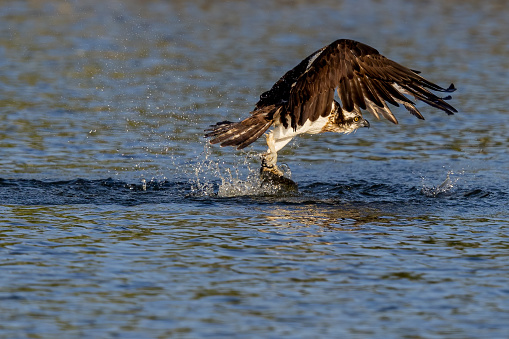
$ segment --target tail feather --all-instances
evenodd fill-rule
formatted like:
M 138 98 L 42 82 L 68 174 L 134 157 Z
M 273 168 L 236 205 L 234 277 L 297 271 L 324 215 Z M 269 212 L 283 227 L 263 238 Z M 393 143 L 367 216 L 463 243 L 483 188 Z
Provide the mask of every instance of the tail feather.
M 239 122 L 224 121 L 211 126 L 206 132 L 205 137 L 212 138 L 209 143 L 216 144 L 218 143 L 222 146 L 233 146 L 240 150 L 254 142 L 272 125 L 274 113 L 278 110 L 273 106 L 272 106 L 253 111 L 251 116 Z

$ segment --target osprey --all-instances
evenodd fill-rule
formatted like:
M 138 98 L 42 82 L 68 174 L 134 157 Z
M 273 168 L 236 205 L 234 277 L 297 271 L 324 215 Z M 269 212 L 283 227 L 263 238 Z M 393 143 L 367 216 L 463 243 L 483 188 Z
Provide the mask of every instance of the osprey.
M 254 142 L 272 126 L 273 130 L 266 135 L 268 150 L 262 154 L 262 173 L 267 172 L 280 177 L 283 173 L 277 168 L 277 152 L 281 149 L 294 137 L 302 133 L 315 134 L 326 132 L 350 133 L 361 127 L 370 127 L 369 122 L 362 117 L 361 109 L 369 111 L 378 119 L 382 116 L 395 124 L 399 123 L 387 105 L 389 103 L 395 106 L 403 105 L 410 113 L 420 119 L 424 119 L 409 96 L 416 100 L 422 101 L 451 115 L 458 111 L 446 102 L 451 96 L 439 97 L 429 91 L 452 92 L 456 90 L 453 84 L 445 89 L 421 77 L 417 71 L 405 67 L 379 54 L 377 50 L 365 44 L 352 40 L 340 39 L 314 52 L 285 74 L 275 83 L 269 91 L 263 93 L 250 116 L 239 122 L 222 121 L 210 127 L 204 137 L 212 137 L 210 143 L 242 149 Z M 341 102 L 335 100 L 335 89 Z

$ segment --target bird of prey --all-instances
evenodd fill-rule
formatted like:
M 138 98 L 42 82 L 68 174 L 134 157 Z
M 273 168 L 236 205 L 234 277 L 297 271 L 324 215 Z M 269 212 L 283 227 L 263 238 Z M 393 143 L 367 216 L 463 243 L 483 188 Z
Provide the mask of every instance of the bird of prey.
M 443 88 L 423 78 L 418 71 L 407 68 L 383 56 L 375 49 L 365 44 L 352 40 L 340 39 L 314 52 L 285 74 L 267 91 L 262 94 L 250 116 L 239 122 L 224 121 L 211 126 L 206 132 L 205 137 L 211 137 L 210 143 L 242 149 L 254 142 L 271 127 L 274 127 L 266 136 L 268 151 L 262 154 L 262 173 L 267 172 L 277 176 L 282 176 L 282 172 L 277 166 L 277 152 L 281 149 L 294 137 L 302 133 L 315 134 L 326 132 L 350 133 L 361 127 L 370 127 L 369 122 L 363 118 L 361 110 L 367 110 L 378 119 L 382 116 L 395 124 L 399 123 L 386 103 L 396 106 L 402 105 L 412 114 L 420 119 L 424 119 L 412 99 L 422 101 L 451 115 L 458 111 L 444 100 L 451 100 L 450 96 L 440 97 L 429 91 L 452 92 L 456 90 L 452 83 L 448 88 Z M 341 102 L 335 101 L 335 90 Z

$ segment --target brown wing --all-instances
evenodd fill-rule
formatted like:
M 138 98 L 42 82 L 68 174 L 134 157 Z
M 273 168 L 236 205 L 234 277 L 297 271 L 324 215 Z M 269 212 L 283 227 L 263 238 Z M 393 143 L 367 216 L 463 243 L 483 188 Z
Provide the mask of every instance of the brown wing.
M 355 41 L 342 39 L 334 42 L 323 49 L 296 81 L 290 91 L 288 100 L 285 104 L 281 116 L 281 122 L 288 127 L 288 118 L 291 118 L 291 125 L 294 129 L 304 124 L 308 120 L 314 121 L 321 116 L 327 116 L 330 112 L 336 88 L 344 110 L 351 111 L 357 108 L 367 109 L 378 118 L 380 114 L 395 124 L 397 121 L 385 102 L 397 106 L 402 103 L 411 113 L 419 118 L 424 119 L 420 112 L 415 108 L 414 103 L 403 94 L 407 94 L 432 106 L 451 114 L 458 111 L 446 102 L 450 97 L 441 98 L 432 93 L 428 89 L 443 92 L 453 92 L 455 89 L 453 85 L 445 89 L 419 76 L 418 72 L 407 68 L 379 54 L 377 50 L 367 45 Z
M 310 62 L 315 56 L 323 51 L 328 46 L 326 46 L 316 51 L 303 60 L 295 67 L 287 72 L 273 85 L 271 89 L 261 94 L 260 99 L 256 105 L 256 109 L 271 105 L 282 105 L 287 102 L 292 88 L 300 77 L 305 73 Z

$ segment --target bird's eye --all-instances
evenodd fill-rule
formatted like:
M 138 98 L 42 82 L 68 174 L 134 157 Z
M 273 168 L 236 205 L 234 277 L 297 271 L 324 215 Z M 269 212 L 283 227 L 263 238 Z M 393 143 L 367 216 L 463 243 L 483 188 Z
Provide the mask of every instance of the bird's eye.
M 358 122 L 360 119 L 357 115 L 354 119 L 354 122 Z

